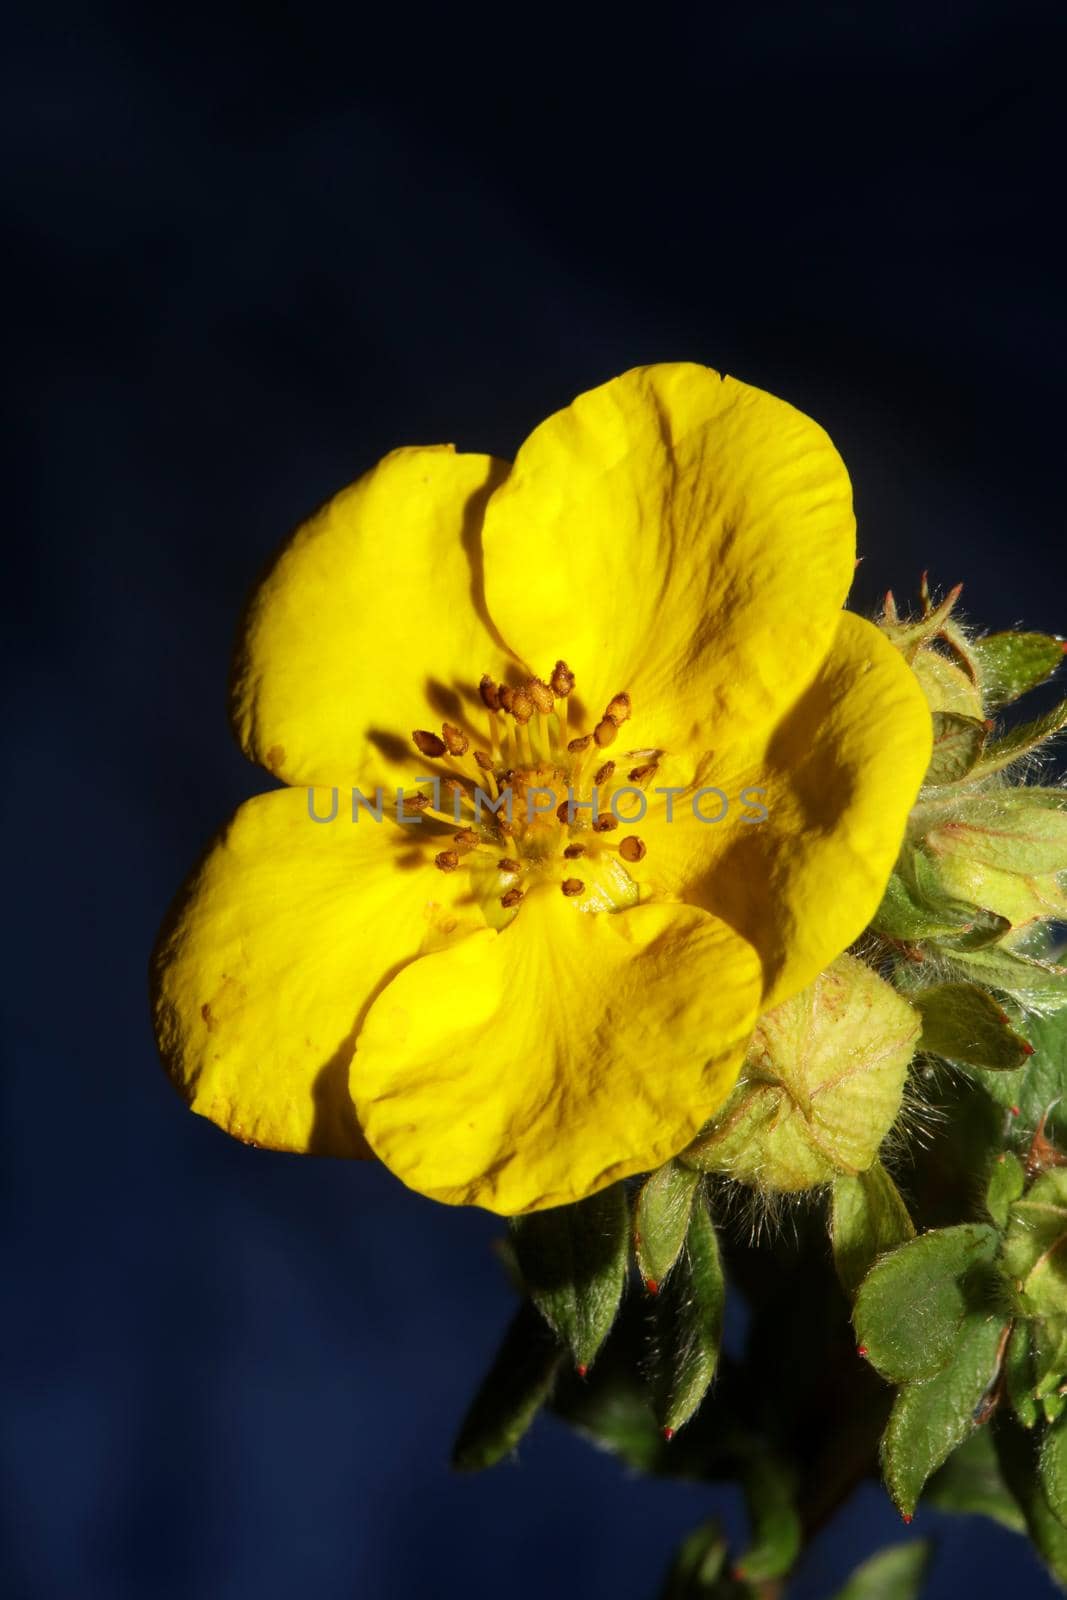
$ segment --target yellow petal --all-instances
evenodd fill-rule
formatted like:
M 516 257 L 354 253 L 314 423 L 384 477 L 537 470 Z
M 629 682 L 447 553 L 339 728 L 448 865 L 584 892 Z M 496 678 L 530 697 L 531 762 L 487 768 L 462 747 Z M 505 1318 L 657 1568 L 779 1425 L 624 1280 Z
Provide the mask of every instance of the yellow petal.
M 361 1124 L 375 1152 L 407 1185 L 448 1204 L 476 1204 L 509 1215 L 575 1201 L 626 1175 L 655 1167 L 682 1148 L 724 1099 L 736 1078 L 760 999 L 760 969 L 754 951 L 720 922 L 697 908 L 659 905 L 600 915 L 579 911 L 552 886 L 532 891 L 506 931 L 487 931 L 405 968 L 374 1002 L 360 1031 L 350 1082 Z
M 696 823 L 688 795 L 674 799 L 674 823 L 667 823 L 662 805 L 635 829 L 647 845 L 647 856 L 630 870 L 646 890 L 704 905 L 730 923 L 760 951 L 766 971 L 765 1010 L 803 989 L 864 930 L 879 904 L 902 841 L 908 816 L 928 765 L 932 744 L 931 716 L 919 684 L 899 653 L 872 624 L 847 612 L 841 614 L 836 638 L 817 678 L 775 727 L 725 747 L 702 765 L 697 784 L 719 787 L 731 805 L 722 823 Z M 722 803 L 710 795 L 698 802 L 705 815 L 716 816 Z M 758 815 L 758 803 L 767 809 L 767 820 L 746 824 L 741 817 Z M 746 807 L 743 795 L 759 790 L 760 800 Z
M 777 398 L 706 368 L 681 362 L 636 369 L 581 397 L 538 427 L 521 448 L 508 479 L 491 497 L 484 523 L 486 590 L 490 613 L 513 649 L 543 673 L 561 655 L 578 675 L 577 695 L 590 728 L 613 694 L 627 691 L 635 713 L 624 731 L 629 745 L 681 750 L 714 746 L 730 724 L 762 725 L 786 707 L 812 678 L 833 636 L 854 567 L 854 526 L 849 478 L 836 450 L 819 425 Z
M 339 795 L 336 821 L 312 822 L 307 790 L 286 789 L 258 796 L 241 807 L 206 856 L 174 906 L 153 960 L 153 981 L 157 1039 L 169 1073 L 193 1109 L 245 1141 L 276 1149 L 349 1156 L 368 1154 L 347 1091 L 348 1066 L 358 1025 L 375 993 L 411 958 L 485 924 L 469 897 L 466 874 L 444 875 L 432 866 L 434 844 L 422 841 L 425 823 L 401 829 L 384 814 L 380 825 L 363 811 L 353 823 L 349 796 Z M 313 794 L 317 816 L 331 815 L 330 790 Z
M 480 525 L 485 498 L 508 468 L 487 455 L 456 454 L 451 446 L 397 450 L 329 502 L 295 533 L 252 598 L 238 651 L 233 692 L 233 723 L 244 752 L 289 783 L 361 785 L 408 780 L 422 768 L 410 740 L 414 728 L 439 729 L 443 718 L 465 725 L 473 713 L 480 734 L 485 722 L 476 688 L 483 671 L 499 677 L 509 658 L 491 631 L 482 596 Z

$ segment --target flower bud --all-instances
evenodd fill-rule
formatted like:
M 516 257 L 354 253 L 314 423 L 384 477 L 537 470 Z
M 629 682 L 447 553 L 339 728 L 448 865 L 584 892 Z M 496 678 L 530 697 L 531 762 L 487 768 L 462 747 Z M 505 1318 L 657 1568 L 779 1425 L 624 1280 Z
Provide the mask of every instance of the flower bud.
M 922 1026 L 917 1011 L 863 962 L 843 954 L 806 990 L 764 1015 L 759 1022 L 738 1083 L 729 1099 L 681 1159 L 692 1167 L 721 1173 L 767 1192 L 799 1192 L 830 1181 L 837 1175 L 866 1171 L 876 1159 L 882 1142 L 899 1113 L 907 1073 Z

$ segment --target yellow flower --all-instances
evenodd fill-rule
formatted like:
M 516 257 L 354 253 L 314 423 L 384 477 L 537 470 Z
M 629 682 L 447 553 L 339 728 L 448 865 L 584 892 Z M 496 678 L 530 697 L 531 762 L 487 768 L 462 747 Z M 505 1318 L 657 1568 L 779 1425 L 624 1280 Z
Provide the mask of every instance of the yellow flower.
M 434 1198 L 512 1213 L 569 1202 L 669 1158 L 688 1144 L 731 1090 L 759 1013 L 800 991 L 862 931 L 880 900 L 930 753 L 930 716 L 912 671 L 874 626 L 841 610 L 855 562 L 848 474 L 823 430 L 781 400 L 694 364 L 639 368 L 581 397 L 532 433 L 512 465 L 445 447 L 399 449 L 329 503 L 293 536 L 253 598 L 243 626 L 233 693 L 234 724 L 244 750 L 288 785 L 244 804 L 187 885 L 162 934 L 154 962 L 157 1032 L 165 1064 L 194 1109 L 248 1142 L 285 1150 L 377 1156 L 407 1184 Z M 512 830 L 472 808 L 477 787 L 513 796 Z M 566 800 L 588 800 L 596 779 L 601 827 Z M 396 787 L 415 821 L 396 820 Z

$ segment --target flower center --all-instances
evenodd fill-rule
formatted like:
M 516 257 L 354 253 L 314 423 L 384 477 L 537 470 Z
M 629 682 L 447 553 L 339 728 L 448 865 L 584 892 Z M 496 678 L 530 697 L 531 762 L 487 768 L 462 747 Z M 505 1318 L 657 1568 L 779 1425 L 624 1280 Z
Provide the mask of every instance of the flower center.
M 412 734 L 416 748 L 436 769 L 429 780 L 433 795 L 421 791 L 406 797 L 405 807 L 455 831 L 433 858 L 438 870 L 448 873 L 464 868 L 491 924 L 500 927 L 510 921 L 531 889 L 550 885 L 582 911 L 612 911 L 636 903 L 639 888 L 627 868 L 642 860 L 647 850 L 636 828 L 645 809 L 644 791 L 656 773 L 659 751 L 645 750 L 610 756 L 633 709 L 627 692 L 615 694 L 588 732 L 571 727 L 571 696 L 577 679 L 561 659 L 547 681 L 536 677 L 515 685 L 498 684 L 485 675 L 478 689 L 489 722 L 485 741 L 446 721 L 438 733 L 423 729 Z

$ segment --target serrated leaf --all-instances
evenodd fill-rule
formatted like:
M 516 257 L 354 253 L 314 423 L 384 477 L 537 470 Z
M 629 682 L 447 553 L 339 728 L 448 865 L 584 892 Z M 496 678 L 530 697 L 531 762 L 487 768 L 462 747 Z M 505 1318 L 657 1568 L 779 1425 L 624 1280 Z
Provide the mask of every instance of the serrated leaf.
M 979 672 L 985 703 L 992 708 L 1012 702 L 1049 679 L 1064 660 L 1064 644 L 1060 639 L 1038 633 L 1004 631 L 970 642 L 970 653 Z
M 921 1014 L 923 1027 L 918 1048 L 949 1060 L 993 1070 L 1009 1070 L 1017 1068 L 1034 1053 L 1029 1043 L 1011 1029 L 1008 1017 L 1000 1006 L 986 991 L 975 985 L 964 983 L 945 983 L 913 992 L 910 998 Z
M 1025 1532 L 1025 1520 L 1016 1502 L 1003 1481 L 990 1430 L 980 1426 L 960 1445 L 932 1478 L 923 1495 L 923 1503 L 954 1514 L 983 1514 L 1015 1532 Z
M 916 1600 L 920 1594 L 930 1554 L 929 1541 L 919 1540 L 888 1547 L 876 1553 L 855 1569 L 844 1587 L 834 1596 L 834 1600 Z
M 565 1353 L 535 1310 L 524 1303 L 510 1325 L 498 1353 L 461 1426 L 453 1451 L 453 1465 L 463 1471 L 477 1471 L 491 1466 L 513 1451 L 547 1398 Z
M 1026 1025 L 1036 1052 L 1024 1067 L 1012 1073 L 991 1073 L 977 1072 L 973 1075 L 991 1099 L 1013 1117 L 1020 1132 L 1029 1136 L 1046 1117 L 1046 1131 L 1053 1140 L 1067 1146 L 1067 1008 L 1047 1017 L 1031 1015 Z
M 1008 1416 L 997 1416 L 994 1432 L 994 1439 L 1003 1476 L 1023 1512 L 1030 1536 L 1039 1552 L 1061 1583 L 1067 1583 L 1067 1529 L 1052 1512 L 1038 1477 L 1038 1451 L 1033 1436 L 1020 1428 Z
M 1031 1327 L 1024 1319 L 1016 1321 L 1006 1347 L 1003 1368 L 1008 1397 L 1019 1421 L 1026 1428 L 1032 1428 L 1038 1422 L 1039 1410 L 1035 1392 L 1035 1372 L 1031 1346 Z
M 1024 1196 L 1012 1206 L 1003 1248 L 1004 1267 L 1015 1283 L 1027 1313 L 1037 1317 L 1067 1316 L 1067 1167 L 1058 1167 L 1039 1176 Z
M 1026 787 L 976 797 L 947 820 L 927 829 L 924 836 L 924 849 L 935 857 L 943 854 L 965 857 L 967 861 L 1022 875 L 1041 875 L 1067 870 L 1067 810 L 1029 800 Z
M 970 774 L 972 779 L 977 780 L 1000 770 L 1041 748 L 1046 742 L 1067 728 L 1067 699 L 1047 713 L 1009 732 L 999 739 L 989 743 Z
M 854 1323 L 861 1348 L 879 1372 L 893 1382 L 926 1379 L 940 1371 L 951 1358 L 963 1323 L 989 1293 L 989 1270 L 999 1243 L 998 1231 L 984 1224 L 966 1224 L 923 1234 L 877 1262 L 863 1282 L 855 1304 Z
M 660 1600 L 715 1600 L 741 1591 L 732 1583 L 725 1571 L 728 1545 L 717 1522 L 711 1521 L 702 1525 L 689 1534 L 678 1549 L 660 1594 Z
M 1059 1521 L 1067 1526 L 1067 1419 L 1063 1419 L 1047 1429 L 1041 1445 L 1038 1469 L 1038 1479 L 1050 1510 Z
M 634 1211 L 633 1233 L 635 1253 L 640 1274 L 653 1294 L 663 1286 L 684 1245 L 693 1201 L 700 1183 L 700 1173 L 671 1160 L 649 1177 L 639 1192 Z
M 877 1258 L 914 1237 L 915 1229 L 905 1205 L 891 1178 L 879 1161 L 861 1174 L 837 1176 L 832 1191 L 831 1240 L 836 1270 L 845 1293 L 852 1299 Z
M 924 786 L 939 786 L 956 782 L 962 779 L 971 771 L 982 752 L 987 736 L 987 728 L 983 720 L 953 712 L 935 711 L 933 715 L 934 741 L 932 755 L 924 780 Z
M 716 1234 L 705 1203 L 698 1199 L 692 1208 L 684 1252 L 656 1302 L 653 1379 L 658 1415 L 665 1431 L 676 1432 L 696 1413 L 712 1380 L 719 1353 L 725 1297 L 725 1286 Z
M 932 1378 L 906 1384 L 898 1394 L 882 1444 L 883 1470 L 890 1495 L 903 1515 L 912 1515 L 923 1487 L 930 1475 L 972 1431 L 975 1413 L 994 1376 L 1004 1324 L 999 1317 L 973 1314 L 960 1325 L 948 1364 Z
M 1006 1151 L 998 1157 L 992 1169 L 986 1191 L 986 1208 L 994 1223 L 1003 1230 L 1007 1226 L 1011 1205 L 1023 1195 L 1026 1181 L 1025 1169 L 1017 1157 Z
M 512 1238 L 523 1279 L 531 1298 L 549 1325 L 570 1348 L 578 1368 L 589 1368 L 615 1320 L 625 1283 L 629 1241 L 629 1213 L 624 1185 L 617 1184 L 581 1202 L 512 1219 Z
M 747 1580 L 756 1584 L 786 1576 L 799 1556 L 803 1540 L 803 1529 L 795 1501 L 795 1483 L 792 1475 L 781 1460 L 768 1452 L 756 1456 L 745 1470 L 743 1481 L 752 1540 L 750 1547 L 738 1558 L 736 1571 Z

